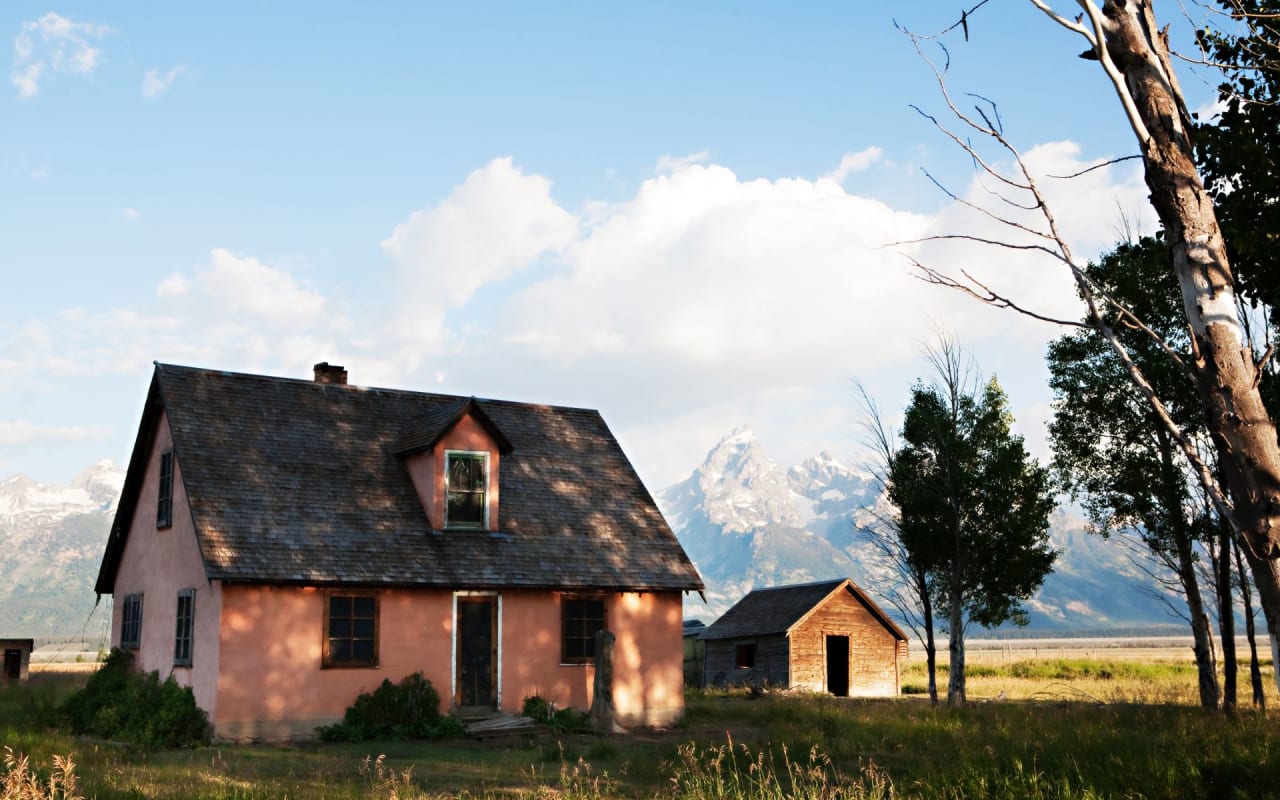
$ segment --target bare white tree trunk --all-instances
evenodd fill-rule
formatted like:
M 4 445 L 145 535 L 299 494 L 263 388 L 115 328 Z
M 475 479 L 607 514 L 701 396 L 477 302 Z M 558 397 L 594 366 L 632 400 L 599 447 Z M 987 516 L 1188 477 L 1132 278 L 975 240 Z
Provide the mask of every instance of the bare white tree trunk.
M 1105 0 L 1099 8 L 1093 0 L 1076 0 L 1085 13 L 1073 21 L 1053 11 L 1045 0 L 1029 0 L 1059 23 L 1087 39 L 1115 88 L 1141 147 L 1146 182 L 1171 248 L 1193 342 L 1190 362 L 1232 503 L 1231 514 L 1254 574 L 1274 649 L 1280 646 L 1280 580 L 1272 561 L 1280 555 L 1280 447 L 1272 419 L 1263 404 L 1258 387 L 1259 369 L 1238 318 L 1233 278 L 1214 207 L 1194 165 L 1189 130 L 1190 121 L 1170 57 L 1167 32 L 1158 28 L 1150 0 Z

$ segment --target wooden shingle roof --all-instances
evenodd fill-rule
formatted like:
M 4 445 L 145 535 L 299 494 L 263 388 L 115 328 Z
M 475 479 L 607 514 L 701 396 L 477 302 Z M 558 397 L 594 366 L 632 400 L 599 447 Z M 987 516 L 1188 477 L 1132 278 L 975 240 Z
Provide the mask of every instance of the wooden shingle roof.
M 906 635 L 850 578 L 752 590 L 702 633 L 702 639 L 723 639 L 787 634 L 794 626 L 838 590 L 847 590 L 898 639 L 906 641 Z
M 702 581 L 600 415 L 590 410 L 314 382 L 157 364 L 117 515 L 97 583 L 98 593 L 110 593 L 141 486 L 143 467 L 162 414 L 166 415 L 208 578 L 230 581 L 281 583 L 642 590 L 702 590 Z M 478 406 L 502 446 L 500 531 L 433 531 L 399 452 L 433 439 L 463 409 Z

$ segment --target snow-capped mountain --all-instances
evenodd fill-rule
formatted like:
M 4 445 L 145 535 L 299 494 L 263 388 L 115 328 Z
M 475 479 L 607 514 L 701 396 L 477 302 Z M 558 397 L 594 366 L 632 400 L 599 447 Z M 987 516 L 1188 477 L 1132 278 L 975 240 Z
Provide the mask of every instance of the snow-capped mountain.
M 712 621 L 752 588 L 851 576 L 890 611 L 883 594 L 884 575 L 873 547 L 858 532 L 874 520 L 877 504 L 883 504 L 880 487 L 874 477 L 825 452 L 786 471 L 768 456 L 749 428 L 738 428 L 717 444 L 690 477 L 657 494 L 658 503 L 707 584 L 707 605 L 696 598 L 686 602 L 686 615 Z M 1060 511 L 1053 518 L 1050 539 L 1060 553 L 1054 574 L 1027 604 L 1032 626 L 1038 629 L 1097 629 L 1173 622 L 1164 603 L 1145 589 L 1140 573 L 1117 545 L 1086 533 L 1082 521 Z
M 659 493 L 658 503 L 707 584 L 708 609 L 691 609 L 691 615 L 715 618 L 753 587 L 805 582 L 848 574 L 861 582 L 866 572 L 849 548 L 854 535 L 852 512 L 870 503 L 876 494 L 874 480 L 824 453 L 786 471 L 768 456 L 749 428 L 738 428 L 718 444 L 689 478 Z
M 36 523 L 56 520 L 74 514 L 113 510 L 124 480 L 124 470 L 108 460 L 103 460 L 82 472 L 67 487 L 38 482 L 19 474 L 0 481 L 0 526 Z
M 38 482 L 19 474 L 0 481 L 0 627 L 0 636 L 48 636 L 80 633 L 97 601 L 93 589 L 108 530 L 124 478 L 124 470 L 109 461 L 102 461 L 79 474 L 68 487 Z

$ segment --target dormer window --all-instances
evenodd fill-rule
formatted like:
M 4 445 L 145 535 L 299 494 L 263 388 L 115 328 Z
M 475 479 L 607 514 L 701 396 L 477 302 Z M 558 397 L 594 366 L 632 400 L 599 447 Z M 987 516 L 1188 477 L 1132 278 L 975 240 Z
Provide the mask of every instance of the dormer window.
M 445 451 L 445 471 L 446 479 L 445 528 L 473 528 L 484 529 L 488 527 L 488 510 L 487 497 L 489 454 L 485 452 L 469 451 Z

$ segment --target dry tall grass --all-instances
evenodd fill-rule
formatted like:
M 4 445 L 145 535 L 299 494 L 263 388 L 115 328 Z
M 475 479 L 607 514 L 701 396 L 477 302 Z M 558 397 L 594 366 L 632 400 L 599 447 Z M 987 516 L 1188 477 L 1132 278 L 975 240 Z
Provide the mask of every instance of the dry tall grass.
M 70 756 L 55 755 L 47 778 L 42 778 L 31 766 L 28 756 L 15 753 L 10 747 L 5 746 L 4 771 L 0 785 L 0 800 L 84 800 L 77 793 L 77 778 L 74 764 Z

